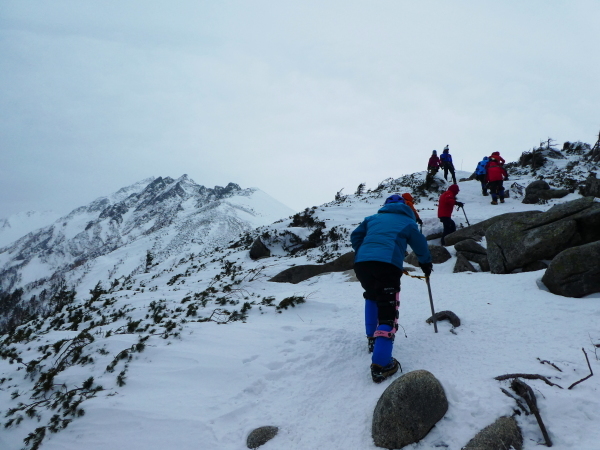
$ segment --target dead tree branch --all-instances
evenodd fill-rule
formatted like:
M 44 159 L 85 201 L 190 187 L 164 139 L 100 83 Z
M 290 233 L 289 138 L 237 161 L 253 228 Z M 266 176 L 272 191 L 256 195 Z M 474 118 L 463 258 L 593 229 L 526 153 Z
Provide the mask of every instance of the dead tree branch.
M 550 365 L 559 371 L 562 372 L 562 370 L 553 363 L 547 360 L 542 360 L 539 358 L 537 358 L 540 363 L 542 364 L 546 364 Z
M 561 386 L 552 382 L 545 377 L 541 375 L 535 374 L 530 374 L 517 373 L 513 374 L 508 374 L 495 377 L 496 380 L 500 381 L 509 379 L 520 378 L 529 379 L 533 380 L 534 379 L 538 379 L 543 381 L 547 384 L 551 386 L 556 386 L 563 390 Z
M 525 406 L 521 400 L 510 393 L 510 392 L 503 388 L 501 388 L 501 391 L 516 402 L 518 407 L 524 411 L 525 415 L 529 415 L 530 413 L 526 406 Z
M 578 384 L 588 379 L 593 376 L 593 372 L 587 354 L 583 348 L 582 349 L 582 350 L 585 356 L 588 365 L 589 371 L 590 369 L 590 374 L 582 379 L 574 383 L 570 386 L 568 387 L 569 391 L 571 389 Z
M 531 411 L 535 416 L 544 438 L 547 446 L 551 448 L 552 443 L 546 429 L 541 417 L 539 410 L 537 406 L 537 401 L 534 393 L 530 386 L 525 383 L 517 378 L 514 378 L 511 384 L 511 388 L 521 397 L 525 400 L 527 404 Z

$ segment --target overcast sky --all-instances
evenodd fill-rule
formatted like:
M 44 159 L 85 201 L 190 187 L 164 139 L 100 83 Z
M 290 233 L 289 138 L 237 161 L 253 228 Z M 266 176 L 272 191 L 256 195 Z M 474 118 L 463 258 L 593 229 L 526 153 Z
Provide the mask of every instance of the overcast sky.
M 362 181 L 371 189 L 381 180 L 425 169 L 431 151 L 449 145 L 457 168 L 471 171 L 482 157 L 498 150 L 510 162 L 546 138 L 594 143 L 600 129 L 600 62 L 598 58 L 600 5 L 598 0 L 458 1 L 389 1 L 311 0 L 291 1 L 63 0 L 43 1 L 0 1 L 0 218 L 25 209 L 65 212 L 150 176 L 188 176 L 207 187 L 235 182 L 244 187 L 258 187 L 296 210 L 330 201 L 339 189 L 351 194 Z

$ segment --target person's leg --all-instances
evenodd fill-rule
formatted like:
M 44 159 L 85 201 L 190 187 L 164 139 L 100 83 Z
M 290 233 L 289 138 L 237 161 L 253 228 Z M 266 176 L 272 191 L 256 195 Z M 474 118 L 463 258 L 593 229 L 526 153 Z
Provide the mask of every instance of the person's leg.
M 453 166 L 451 166 L 450 169 L 451 175 L 453 180 L 453 184 L 457 184 L 456 178 L 455 175 L 455 170 Z
M 401 270 L 392 264 L 376 261 L 368 261 L 354 264 L 354 269 L 358 279 L 365 290 L 364 296 L 366 300 L 365 307 L 365 328 L 367 336 L 376 336 L 372 360 L 373 364 L 384 367 L 392 362 L 393 340 L 397 324 L 398 313 Z M 376 322 L 373 316 L 376 311 Z
M 442 222 L 443 226 L 443 231 L 441 241 L 442 246 L 445 246 L 445 237 L 450 234 L 456 231 L 456 226 L 453 220 L 449 217 L 441 217 L 440 220 Z
M 373 300 L 365 299 L 365 329 L 367 337 L 373 337 L 378 325 L 378 312 L 377 303 Z
M 497 204 L 498 194 L 498 185 L 496 181 L 494 181 L 489 183 L 490 191 L 490 193 L 492 197 L 492 204 Z
M 501 181 L 499 181 L 498 186 L 498 192 L 499 198 L 501 203 L 504 203 L 505 194 L 505 190 L 503 186 L 503 182 Z
M 396 332 L 399 306 L 399 287 L 392 287 L 390 286 L 382 289 L 377 299 L 378 311 L 378 325 L 375 334 L 375 344 L 372 359 L 372 363 L 382 367 L 388 366 L 392 361 L 392 354 L 395 332 Z M 395 284 L 394 280 L 391 278 L 387 281 L 391 284 Z M 398 285 L 399 283 L 399 275 L 398 277 Z

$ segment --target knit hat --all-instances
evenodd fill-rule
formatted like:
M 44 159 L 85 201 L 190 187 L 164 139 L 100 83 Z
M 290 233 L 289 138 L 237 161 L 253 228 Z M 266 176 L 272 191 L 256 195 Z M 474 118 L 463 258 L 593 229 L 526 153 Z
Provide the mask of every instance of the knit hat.
M 386 199 L 384 205 L 386 205 L 390 203 L 405 203 L 404 199 L 399 195 L 397 194 L 393 194 Z

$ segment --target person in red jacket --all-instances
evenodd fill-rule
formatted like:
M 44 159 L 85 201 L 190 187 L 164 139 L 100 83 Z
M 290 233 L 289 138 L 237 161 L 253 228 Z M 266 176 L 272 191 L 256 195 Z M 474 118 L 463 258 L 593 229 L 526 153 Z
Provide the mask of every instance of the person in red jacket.
M 445 236 L 455 231 L 456 231 L 456 224 L 451 218 L 454 206 L 464 207 L 464 203 L 457 201 L 456 198 L 460 190 L 458 184 L 453 184 L 448 189 L 448 190 L 441 195 L 438 202 L 438 217 L 443 225 L 443 233 L 440 244 L 445 245 Z
M 508 174 L 503 166 L 505 161 L 500 155 L 499 152 L 493 152 L 486 165 L 486 177 L 492 198 L 491 205 L 497 205 L 499 198 L 500 203 L 504 203 L 504 192 L 503 181 L 508 179 Z
M 429 160 L 428 163 L 426 179 L 426 188 L 428 188 L 432 182 L 435 175 L 440 169 L 440 159 L 437 155 L 437 151 L 433 149 L 432 155 Z

